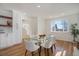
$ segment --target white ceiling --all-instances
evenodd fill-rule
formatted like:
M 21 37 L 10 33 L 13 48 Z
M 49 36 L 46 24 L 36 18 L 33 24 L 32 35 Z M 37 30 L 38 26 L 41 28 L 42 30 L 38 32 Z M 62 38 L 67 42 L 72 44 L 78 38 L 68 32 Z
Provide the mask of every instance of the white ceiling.
M 0 10 L 1 8 L 4 9 L 10 10 L 15 9 L 21 11 L 34 16 L 49 16 L 50 17 L 55 16 L 55 18 L 58 14 L 58 16 L 61 15 L 65 15 L 74 13 L 78 13 L 79 11 L 79 4 L 77 3 L 3 3 L 1 4 L 0 2 Z M 35 7 L 37 6 L 40 5 L 40 8 Z

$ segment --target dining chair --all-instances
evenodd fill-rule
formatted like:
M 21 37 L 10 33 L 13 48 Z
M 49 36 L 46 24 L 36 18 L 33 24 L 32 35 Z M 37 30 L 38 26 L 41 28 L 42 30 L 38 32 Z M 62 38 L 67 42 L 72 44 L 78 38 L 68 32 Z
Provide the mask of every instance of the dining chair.
M 25 54 L 26 56 L 27 51 L 31 52 L 32 56 L 33 56 L 35 51 L 39 49 L 39 46 L 37 45 L 35 45 L 34 41 L 30 40 L 24 40 L 25 44 L 26 51 Z
M 48 40 L 53 40 L 52 43 L 54 48 L 56 49 L 55 43 L 56 45 L 56 39 L 54 35 L 47 35 L 46 38 Z
M 52 54 L 53 52 L 53 46 L 55 46 L 55 42 L 56 43 L 54 39 L 46 39 L 46 42 L 42 43 L 41 46 L 44 47 L 45 55 L 49 55 L 49 51 L 51 48 Z M 47 52 L 47 53 L 46 54 L 46 52 Z

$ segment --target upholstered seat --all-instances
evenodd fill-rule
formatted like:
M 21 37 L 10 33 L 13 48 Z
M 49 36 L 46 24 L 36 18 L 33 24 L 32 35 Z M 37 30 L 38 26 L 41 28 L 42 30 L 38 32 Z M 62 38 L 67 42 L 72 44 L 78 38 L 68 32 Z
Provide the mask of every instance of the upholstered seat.
M 44 47 L 45 51 L 45 55 L 46 53 L 46 49 L 48 53 L 47 54 L 49 55 L 48 49 L 49 51 L 50 47 L 52 52 L 53 52 L 53 45 L 56 49 L 55 44 L 56 42 L 54 38 L 50 38 L 48 39 L 47 37 L 46 42 L 42 43 L 41 46 Z
M 32 54 L 33 56 L 33 52 L 37 50 L 39 49 L 39 46 L 37 45 L 35 45 L 34 41 L 30 40 L 24 40 L 25 44 L 26 51 L 25 54 L 25 56 L 27 51 L 28 51 L 32 52 Z

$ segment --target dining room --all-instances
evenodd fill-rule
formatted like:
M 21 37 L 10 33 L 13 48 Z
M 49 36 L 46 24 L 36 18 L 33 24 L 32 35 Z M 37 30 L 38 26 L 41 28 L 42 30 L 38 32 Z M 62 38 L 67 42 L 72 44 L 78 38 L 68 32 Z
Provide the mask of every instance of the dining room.
M 77 3 L 70 3 L 72 4 L 68 3 L 67 4 L 63 3 L 28 3 L 30 4 L 26 3 L 3 3 L 1 4 L 0 2 L 0 9 L 1 7 L 0 12 L 0 38 L 1 36 L 0 43 L 0 56 L 70 56 L 79 55 L 76 51 L 77 50 L 78 52 L 77 46 L 79 46 L 77 42 L 79 42 L 78 38 L 79 38 L 78 36 L 73 37 L 74 34 L 72 35 L 71 31 L 74 29 L 70 27 L 74 27 L 70 25 L 74 25 L 77 26 L 77 31 L 78 33 L 79 25 L 79 4 Z M 75 37 L 75 42 L 74 40 Z

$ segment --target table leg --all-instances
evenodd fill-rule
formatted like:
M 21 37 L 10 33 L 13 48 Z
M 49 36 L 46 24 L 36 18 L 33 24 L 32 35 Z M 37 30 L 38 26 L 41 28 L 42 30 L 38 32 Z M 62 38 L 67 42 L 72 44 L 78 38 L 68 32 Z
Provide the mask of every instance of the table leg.
M 25 55 L 26 57 L 27 50 L 25 51 Z

